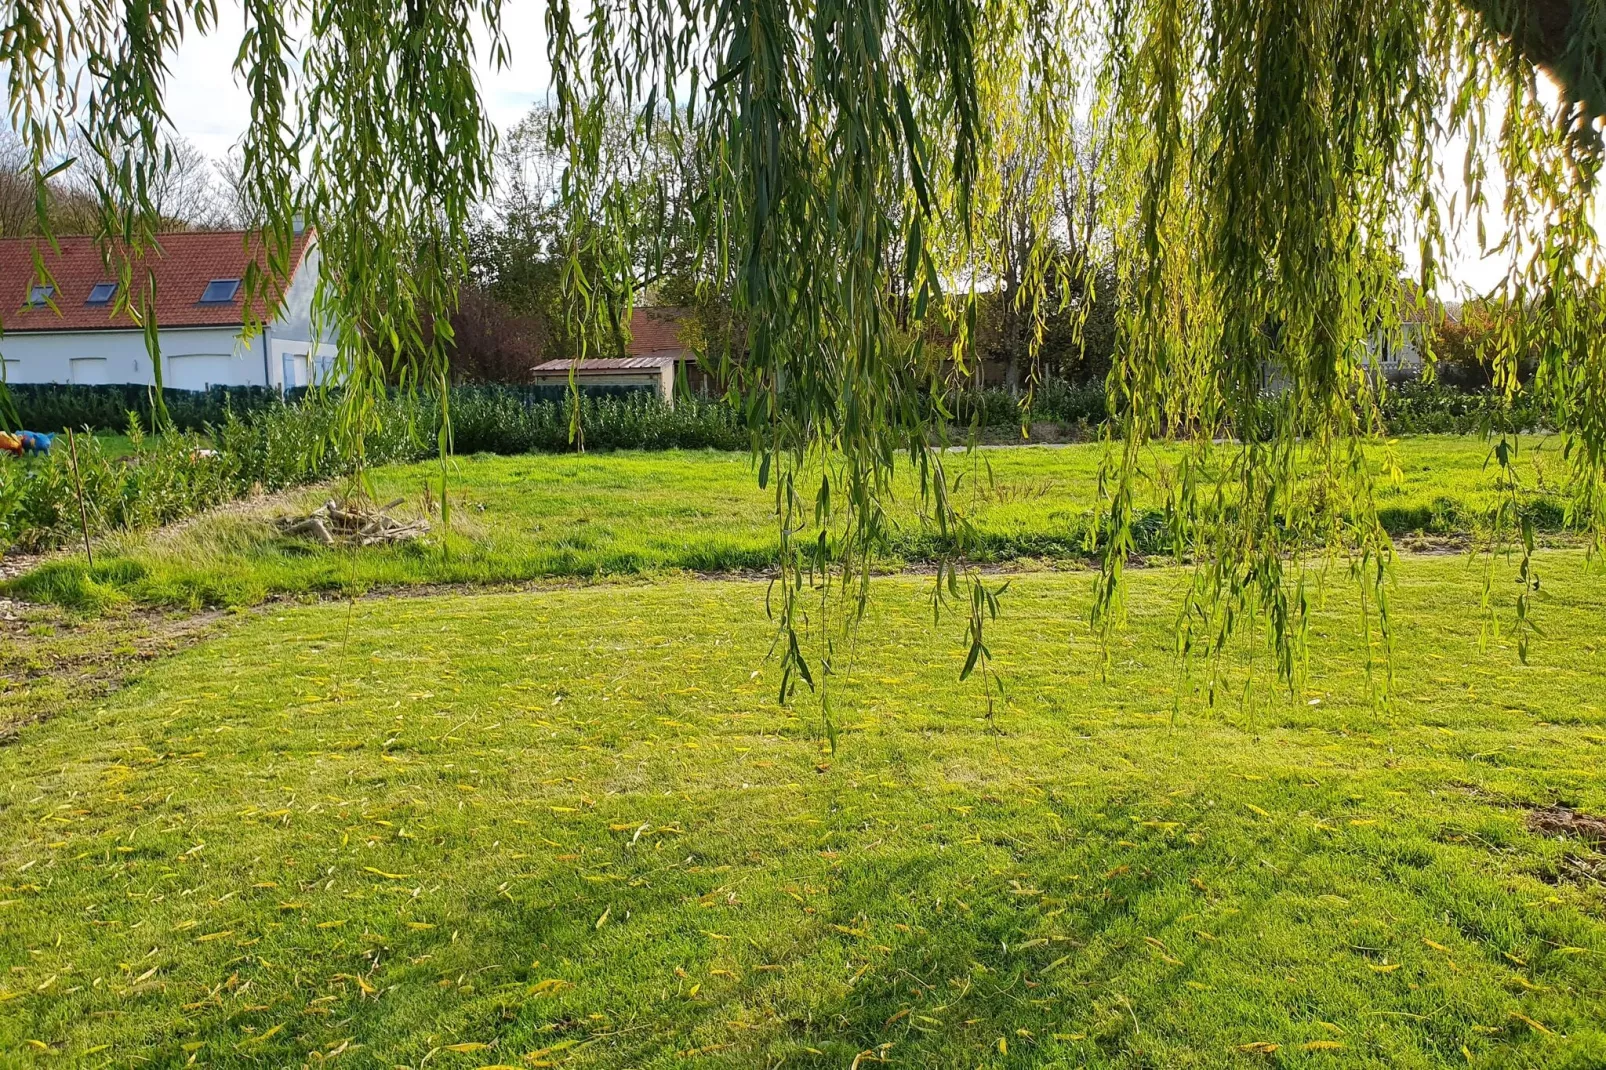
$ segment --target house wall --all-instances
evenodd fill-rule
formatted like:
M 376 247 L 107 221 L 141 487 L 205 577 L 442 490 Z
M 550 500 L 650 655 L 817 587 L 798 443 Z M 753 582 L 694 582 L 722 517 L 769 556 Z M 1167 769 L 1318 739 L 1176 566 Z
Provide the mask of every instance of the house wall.
M 1418 376 L 1423 370 L 1424 326 L 1415 322 L 1407 322 L 1400 325 L 1398 336 L 1392 337 L 1381 332 L 1368 343 L 1365 363 L 1385 375 L 1392 376 Z
M 649 387 L 662 394 L 664 386 L 664 378 L 657 368 L 598 372 L 576 372 L 575 379 L 578 384 L 588 386 L 629 388 L 634 387 Z M 567 387 L 569 383 L 569 373 L 536 373 L 532 381 L 537 385 Z
M 317 245 L 311 245 L 285 291 L 279 315 L 263 332 L 269 354 L 269 385 L 286 390 L 322 383 L 332 372 L 337 354 L 337 334 L 330 325 L 316 331 L 312 322 L 312 306 L 317 284 L 321 254 Z
M 143 332 L 136 330 L 14 333 L 0 337 L 0 357 L 4 358 L 7 382 L 16 383 L 107 384 L 153 385 L 154 378 Z M 168 329 L 158 333 L 165 387 L 198 390 L 211 386 L 262 385 L 264 381 L 262 337 L 245 342 L 236 327 Z

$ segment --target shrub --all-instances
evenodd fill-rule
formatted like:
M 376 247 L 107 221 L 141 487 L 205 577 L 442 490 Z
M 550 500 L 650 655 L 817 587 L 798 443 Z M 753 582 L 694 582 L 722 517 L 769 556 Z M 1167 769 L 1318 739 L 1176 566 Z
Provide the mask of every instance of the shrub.
M 1383 396 L 1382 411 L 1389 434 L 1472 433 L 1493 430 L 1532 432 L 1549 429 L 1549 417 L 1529 392 L 1518 394 L 1508 402 L 1503 395 L 1487 391 L 1467 392 L 1439 383 L 1411 382 L 1390 387 Z
M 1105 389 L 1101 382 L 1075 383 L 1058 379 L 1048 379 L 1037 385 L 1030 395 L 1013 393 L 1002 388 L 974 389 L 951 392 L 946 399 L 946 407 L 954 423 L 964 426 L 996 427 L 1019 426 L 1023 423 L 1054 422 L 1069 425 L 1096 425 L 1103 422 L 1107 414 Z
M 337 409 L 326 399 L 286 404 L 276 400 L 243 416 L 228 408 L 221 423 L 202 434 L 179 431 L 147 436 L 135 414 L 126 416 L 132 453 L 112 459 L 93 435 L 77 437 L 77 479 L 67 441 L 60 440 L 50 456 L 30 460 L 0 459 L 0 549 L 44 550 L 72 544 L 81 537 L 84 522 L 92 535 L 160 526 L 259 490 L 275 490 L 341 475 L 353 469 L 355 460 L 328 447 Z M 410 405 L 391 398 L 375 414 L 378 430 L 367 440 L 364 460 L 368 465 L 421 458 L 430 452 L 422 437 L 409 432 Z M 78 481 L 82 481 L 83 515 L 79 512 Z
M 11 384 L 7 388 L 19 414 L 22 427 L 54 433 L 68 428 L 120 433 L 128 426 L 131 413 L 145 431 L 152 431 L 152 388 L 130 384 L 86 385 L 41 384 Z M 243 414 L 273 406 L 281 401 L 278 391 L 261 387 L 216 387 L 203 391 L 167 389 L 162 396 L 174 429 L 200 433 L 225 419 L 228 413 Z

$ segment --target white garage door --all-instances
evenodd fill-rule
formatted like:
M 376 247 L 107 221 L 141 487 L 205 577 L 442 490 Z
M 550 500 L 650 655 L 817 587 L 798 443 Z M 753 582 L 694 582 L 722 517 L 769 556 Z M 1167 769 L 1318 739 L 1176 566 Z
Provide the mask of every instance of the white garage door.
M 179 389 L 198 390 L 217 385 L 232 385 L 236 383 L 240 363 L 231 356 L 224 354 L 187 354 L 167 357 L 167 373 L 163 380 L 166 387 Z
M 91 385 L 105 384 L 109 382 L 108 361 L 105 357 L 70 358 L 72 384 Z

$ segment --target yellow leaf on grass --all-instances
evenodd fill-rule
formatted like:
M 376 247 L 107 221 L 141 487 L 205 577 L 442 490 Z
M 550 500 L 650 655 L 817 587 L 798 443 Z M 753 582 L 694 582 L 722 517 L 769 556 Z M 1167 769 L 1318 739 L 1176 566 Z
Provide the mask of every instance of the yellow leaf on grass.
M 387 879 L 396 880 L 401 880 L 410 879 L 412 875 L 408 874 L 400 874 L 387 872 L 370 866 L 365 866 L 364 871 Z
M 1252 812 L 1261 817 L 1269 819 L 1273 816 L 1267 811 L 1253 804 L 1246 804 L 1247 808 Z
M 1447 954 L 1451 954 L 1451 949 L 1446 946 L 1429 939 L 1423 938 L 1424 945 L 1434 950 Z
M 490 1048 L 490 1044 L 479 1042 L 466 1042 L 462 1043 L 443 1046 L 445 1050 L 460 1053 L 469 1053 L 487 1050 Z
M 554 993 L 566 987 L 572 987 L 572 983 L 556 978 L 549 978 L 535 983 L 530 990 L 530 995 L 540 995 Z
M 529 1061 L 537 1061 L 565 1051 L 578 1045 L 579 1041 L 571 1039 L 562 1041 L 548 1047 L 527 1053 L 524 1058 Z
M 1514 1011 L 1509 1014 L 1514 1019 L 1520 1021 L 1535 1030 L 1547 1035 L 1555 1035 L 1554 1031 L 1535 1020 L 1520 1013 Z
M 1381 973 L 1390 973 L 1400 968 L 1402 964 L 1396 963 L 1383 965 L 1373 964 L 1368 964 L 1369 968 L 1374 972 Z
M 1260 1041 L 1239 1045 L 1237 1050 L 1247 1053 L 1272 1054 L 1280 1049 L 1280 1045 L 1276 1043 Z
M 1341 1042 L 1329 1040 L 1318 1040 L 1305 1043 L 1301 1046 L 1302 1050 L 1307 1052 L 1324 1051 L 1332 1051 L 1341 1050 L 1344 1046 Z
M 236 1045 L 236 1049 L 248 1045 L 259 1044 L 264 1042 L 284 1029 L 284 1024 L 280 1023 L 275 1025 L 264 1032 L 254 1037 L 250 1037 Z

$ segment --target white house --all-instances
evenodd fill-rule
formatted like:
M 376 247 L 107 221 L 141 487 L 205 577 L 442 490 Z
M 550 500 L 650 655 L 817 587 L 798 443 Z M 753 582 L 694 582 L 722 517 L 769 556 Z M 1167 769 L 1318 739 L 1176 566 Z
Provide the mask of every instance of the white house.
M 1401 323 L 1397 334 L 1379 330 L 1369 342 L 1363 358 L 1364 364 L 1391 380 L 1420 378 L 1424 369 L 1423 352 L 1426 346 L 1425 336 L 1428 325 L 1420 318 L 1407 320 Z
M 249 338 L 245 336 L 244 276 L 252 261 L 265 269 L 267 259 L 260 235 L 241 231 L 169 233 L 133 267 L 134 287 L 155 286 L 155 313 L 165 387 L 198 390 L 214 386 L 264 386 L 281 390 L 310 385 L 327 373 L 335 357 L 335 338 L 327 329 L 314 340 L 310 308 L 318 274 L 318 248 L 311 232 L 298 232 L 291 255 L 288 284 L 255 312 L 263 327 Z M 117 278 L 92 237 L 58 238 L 59 252 L 34 238 L 0 239 L 0 355 L 8 383 L 154 384 L 144 331 L 126 310 L 115 317 Z M 49 276 L 42 280 L 33 260 L 37 249 Z

